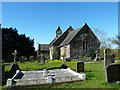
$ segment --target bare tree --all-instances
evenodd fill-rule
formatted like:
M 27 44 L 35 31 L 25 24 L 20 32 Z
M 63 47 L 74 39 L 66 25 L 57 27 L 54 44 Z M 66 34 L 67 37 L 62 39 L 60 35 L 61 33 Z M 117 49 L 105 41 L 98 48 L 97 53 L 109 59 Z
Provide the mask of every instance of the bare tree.
M 107 33 L 105 31 L 97 29 L 93 30 L 95 31 L 95 33 L 100 41 L 101 45 L 101 48 L 111 48 L 110 41 L 111 39 L 107 37 Z
M 117 35 L 115 40 L 114 38 L 112 41 L 112 43 L 117 45 L 120 46 L 120 35 Z
M 112 47 L 111 44 L 110 39 L 111 41 L 111 39 L 107 37 L 107 33 L 105 31 L 98 29 L 94 29 L 94 31 L 100 42 L 100 56 L 103 57 L 103 50 L 107 48 L 111 48 Z

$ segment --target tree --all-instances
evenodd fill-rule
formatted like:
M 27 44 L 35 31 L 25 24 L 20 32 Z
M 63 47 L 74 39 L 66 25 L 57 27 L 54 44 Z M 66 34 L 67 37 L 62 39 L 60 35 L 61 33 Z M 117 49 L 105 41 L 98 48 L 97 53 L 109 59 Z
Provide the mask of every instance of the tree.
M 12 52 L 13 54 L 14 50 L 17 50 L 18 54 L 18 57 L 23 56 L 27 56 L 25 57 L 29 58 L 29 56 L 34 54 L 34 39 L 30 39 L 30 37 L 26 37 L 26 35 L 24 34 L 19 35 L 17 29 L 15 28 L 16 29 L 10 28 L 2 28 L 2 56 L 3 54 L 2 59 L 3 57 L 4 62 L 13 61 L 13 57 Z
M 100 56 L 103 57 L 104 55 L 103 54 L 103 50 L 107 48 L 111 48 L 112 47 L 111 44 L 110 39 L 111 41 L 111 39 L 107 37 L 107 33 L 101 30 L 97 29 L 93 30 L 95 31 L 95 33 L 97 36 L 101 44 L 100 45 Z
M 116 36 L 116 38 L 111 40 L 113 44 L 118 45 L 117 53 L 119 57 L 120 55 L 120 34 Z
M 117 45 L 120 46 L 120 35 L 117 35 L 116 39 L 114 39 L 113 38 L 112 43 Z

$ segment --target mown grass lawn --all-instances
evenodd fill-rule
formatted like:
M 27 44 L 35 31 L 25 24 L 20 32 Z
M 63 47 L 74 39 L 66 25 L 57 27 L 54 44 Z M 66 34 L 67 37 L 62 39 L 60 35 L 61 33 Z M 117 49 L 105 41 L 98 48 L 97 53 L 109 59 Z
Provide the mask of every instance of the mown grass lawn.
M 85 68 L 86 80 L 82 82 L 69 83 L 65 83 L 61 85 L 51 86 L 46 86 L 42 88 L 120 88 L 120 83 L 114 83 L 110 84 L 105 81 L 105 73 L 103 69 L 103 62 L 97 62 L 93 63 L 85 63 Z M 43 65 L 39 65 L 37 61 L 30 63 L 32 62 L 19 63 L 18 61 L 18 64 L 21 70 L 33 70 L 48 69 L 57 69 L 62 63 L 62 61 L 58 60 L 54 60 L 52 61 L 50 60 Z M 69 66 L 72 70 L 76 70 L 76 65 L 77 61 L 73 61 L 69 62 L 66 62 L 67 66 Z M 6 73 L 7 72 L 10 70 L 11 66 L 12 65 L 8 66 L 5 69 Z M 31 89 L 36 89 L 34 90 L 41 88 L 39 87 L 34 87 Z

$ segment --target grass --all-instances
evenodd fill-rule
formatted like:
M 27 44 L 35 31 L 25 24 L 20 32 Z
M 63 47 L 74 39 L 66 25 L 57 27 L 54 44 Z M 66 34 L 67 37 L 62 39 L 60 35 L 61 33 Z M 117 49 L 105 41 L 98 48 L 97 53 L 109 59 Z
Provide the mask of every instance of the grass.
M 46 86 L 43 88 L 120 88 L 120 83 L 114 83 L 110 84 L 105 81 L 105 73 L 103 69 L 104 64 L 102 63 L 104 62 L 96 62 L 94 63 L 85 63 L 85 68 L 86 80 L 82 82 L 69 83 L 65 83 L 61 85 L 51 86 Z M 62 61 L 58 60 L 52 60 L 54 61 L 48 60 L 48 62 L 47 62 L 43 65 L 39 65 L 37 61 L 30 63 L 32 62 L 28 62 L 22 63 L 18 62 L 18 66 L 19 65 L 21 70 L 35 70 L 46 69 L 44 68 L 49 69 L 57 69 L 62 63 Z M 69 62 L 66 62 L 67 66 L 69 66 L 72 70 L 76 70 L 76 63 L 79 61 L 73 61 Z M 7 66 L 5 69 L 6 73 L 9 72 L 10 69 L 12 65 L 11 66 Z M 32 90 L 35 90 L 41 88 L 39 87 L 33 87 Z M 5 86 L 4 87 L 5 89 Z

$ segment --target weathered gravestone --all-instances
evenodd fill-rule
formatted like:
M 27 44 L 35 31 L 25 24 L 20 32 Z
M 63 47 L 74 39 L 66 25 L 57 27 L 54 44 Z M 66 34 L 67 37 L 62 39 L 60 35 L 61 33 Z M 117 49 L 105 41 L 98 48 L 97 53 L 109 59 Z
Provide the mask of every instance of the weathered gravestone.
M 80 73 L 80 72 L 84 72 L 84 62 L 78 62 L 76 65 L 76 71 Z
M 38 61 L 40 65 L 45 64 L 45 57 L 42 55 L 38 56 L 41 58 L 38 58 Z
M 111 64 L 111 59 L 110 54 L 111 56 L 111 50 L 109 49 L 105 49 L 104 52 L 104 70 L 106 66 L 110 64 Z
M 115 58 L 115 54 L 112 54 L 111 57 L 111 63 L 114 63 Z
M 26 58 L 23 56 L 20 57 L 20 62 L 23 63 L 25 62 Z
M 120 81 L 120 64 L 112 64 L 107 66 L 106 67 L 105 73 L 106 79 L 106 81 L 109 83 L 116 82 Z
M 17 57 L 17 50 L 14 50 L 14 53 L 12 53 L 14 56 L 14 63 L 16 63 Z
M 29 59 L 30 62 L 34 62 L 34 56 L 30 56 Z

